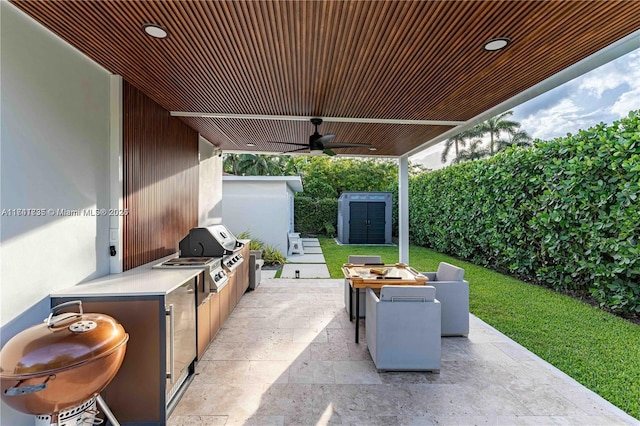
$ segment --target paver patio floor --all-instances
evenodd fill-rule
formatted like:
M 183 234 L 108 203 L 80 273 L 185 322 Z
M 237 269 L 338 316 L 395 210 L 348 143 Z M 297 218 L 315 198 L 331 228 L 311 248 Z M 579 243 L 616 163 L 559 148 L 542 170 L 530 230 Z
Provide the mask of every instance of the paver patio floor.
M 196 367 L 197 374 L 169 419 L 169 425 L 292 425 L 299 424 L 410 425 L 451 424 L 507 425 L 518 424 L 606 425 L 639 424 L 634 419 L 473 316 L 469 337 L 442 338 L 442 365 L 440 374 L 412 372 L 381 373 L 376 370 L 367 349 L 364 330 L 360 334 L 360 344 L 354 344 L 354 324 L 350 322 L 343 305 L 343 280 L 330 279 L 322 280 L 266 279 L 257 289 L 244 295 Z

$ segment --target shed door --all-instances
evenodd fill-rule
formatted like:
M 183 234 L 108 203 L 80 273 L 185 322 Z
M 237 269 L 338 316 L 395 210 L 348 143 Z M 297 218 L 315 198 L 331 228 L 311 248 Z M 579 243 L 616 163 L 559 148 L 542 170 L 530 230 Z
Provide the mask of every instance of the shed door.
M 351 202 L 350 205 L 349 232 L 349 244 L 367 244 L 367 202 Z
M 385 202 L 350 202 L 349 233 L 349 244 L 385 244 Z
M 369 202 L 367 208 L 368 225 L 367 242 L 369 244 L 385 244 L 385 202 Z

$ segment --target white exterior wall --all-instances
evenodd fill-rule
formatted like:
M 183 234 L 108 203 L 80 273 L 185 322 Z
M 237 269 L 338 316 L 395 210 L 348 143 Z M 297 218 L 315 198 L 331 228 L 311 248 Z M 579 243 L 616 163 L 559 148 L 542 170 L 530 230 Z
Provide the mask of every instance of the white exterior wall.
M 288 247 L 288 233 L 294 231 L 290 227 L 293 221 L 293 192 L 285 181 L 235 180 L 228 180 L 223 177 L 223 197 L 222 220 L 224 225 L 237 235 L 245 231 L 249 232 L 252 238 L 257 238 L 267 245 L 274 247 L 283 254 L 286 255 Z
M 110 182 L 109 156 L 110 148 L 110 74 L 7 2 L 0 4 L 0 35 L 1 45 L 0 162 L 1 189 L 0 204 L 3 214 L 0 218 L 0 312 L 3 344 L 11 337 L 26 328 L 41 322 L 49 312 L 49 293 L 107 274 L 109 270 L 109 216 L 63 216 L 56 213 L 57 209 L 94 211 L 109 208 Z M 32 425 L 35 418 L 12 410 L 3 403 L 1 424 Z M 14 209 L 44 209 L 44 215 L 16 216 Z
M 207 141 L 201 138 L 199 142 L 199 210 L 198 226 L 203 227 L 221 223 L 222 211 L 222 177 L 223 163 L 220 151 Z

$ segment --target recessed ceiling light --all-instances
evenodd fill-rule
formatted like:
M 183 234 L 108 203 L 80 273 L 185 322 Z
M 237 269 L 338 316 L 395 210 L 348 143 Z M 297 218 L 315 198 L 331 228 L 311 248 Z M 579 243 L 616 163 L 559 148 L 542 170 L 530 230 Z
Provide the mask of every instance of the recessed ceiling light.
M 247 146 L 252 147 L 256 146 L 255 145 L 255 143 L 249 142 L 248 141 Z
M 506 47 L 511 41 L 509 38 L 503 37 L 499 37 L 501 38 L 495 38 L 490 40 L 484 44 L 484 49 L 488 51 L 495 51 L 500 50 Z
M 369 147 L 369 150 L 372 151 L 377 151 L 377 148 L 373 147 Z
M 150 36 L 156 38 L 162 39 L 167 37 L 169 32 L 160 25 L 151 23 L 147 23 L 142 26 L 143 30 Z

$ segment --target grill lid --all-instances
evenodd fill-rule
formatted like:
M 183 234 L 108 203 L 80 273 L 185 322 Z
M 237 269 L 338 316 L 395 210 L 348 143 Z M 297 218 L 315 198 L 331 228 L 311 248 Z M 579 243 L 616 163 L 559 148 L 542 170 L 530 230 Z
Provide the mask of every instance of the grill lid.
M 227 255 L 232 253 L 243 246 L 244 244 L 239 242 L 233 234 L 222 224 L 199 228 L 192 228 L 187 236 L 182 239 L 179 243 L 180 257 L 218 257 Z
M 50 317 L 42 324 L 36 325 L 21 332 L 9 340 L 0 352 L 0 378 L 5 379 L 21 380 L 67 370 L 110 354 L 128 341 L 129 336 L 115 319 L 105 314 L 93 313 L 83 314 L 80 300 L 62 304 L 53 308 Z M 79 306 L 79 313 L 65 313 L 53 315 L 54 311 L 66 308 L 73 304 Z

